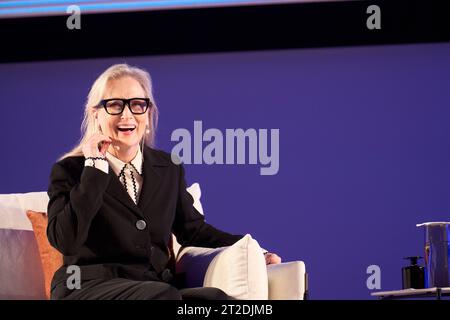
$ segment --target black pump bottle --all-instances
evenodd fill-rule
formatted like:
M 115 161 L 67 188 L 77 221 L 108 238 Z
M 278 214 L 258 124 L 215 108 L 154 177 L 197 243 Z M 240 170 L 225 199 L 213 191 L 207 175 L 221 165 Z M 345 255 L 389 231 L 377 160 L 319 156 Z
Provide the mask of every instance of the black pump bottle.
M 413 288 L 416 289 L 420 289 L 425 288 L 425 268 L 417 264 L 418 259 L 423 258 L 418 256 L 412 256 L 410 257 L 405 257 L 404 259 L 410 260 L 411 264 L 410 266 L 404 267 L 402 269 L 402 285 L 403 289 Z

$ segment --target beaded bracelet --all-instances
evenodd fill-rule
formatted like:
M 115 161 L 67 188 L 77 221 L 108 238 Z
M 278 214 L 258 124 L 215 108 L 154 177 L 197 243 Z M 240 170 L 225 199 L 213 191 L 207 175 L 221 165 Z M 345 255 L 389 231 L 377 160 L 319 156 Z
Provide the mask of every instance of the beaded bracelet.
M 96 168 L 95 165 L 95 160 L 100 160 L 107 161 L 106 158 L 107 157 L 86 157 L 85 160 L 93 160 L 92 163 L 93 163 L 93 167 Z

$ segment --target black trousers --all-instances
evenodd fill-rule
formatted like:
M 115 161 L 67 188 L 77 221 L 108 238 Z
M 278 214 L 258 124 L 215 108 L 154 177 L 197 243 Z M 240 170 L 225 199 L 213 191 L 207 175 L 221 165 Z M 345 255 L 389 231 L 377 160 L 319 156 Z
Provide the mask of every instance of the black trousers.
M 51 299 L 76 300 L 171 300 L 235 300 L 218 288 L 206 287 L 179 289 L 166 282 L 158 281 L 138 281 L 121 278 L 115 278 L 108 280 L 94 280 L 84 281 L 80 289 L 68 289 L 64 283 L 56 286 L 51 294 Z

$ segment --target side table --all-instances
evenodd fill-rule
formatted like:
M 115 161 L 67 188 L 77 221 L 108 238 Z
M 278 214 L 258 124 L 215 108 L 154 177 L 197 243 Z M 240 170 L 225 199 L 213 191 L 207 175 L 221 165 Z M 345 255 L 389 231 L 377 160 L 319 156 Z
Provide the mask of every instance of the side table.
M 379 298 L 384 300 L 393 299 L 419 298 L 430 297 L 435 297 L 438 301 L 444 296 L 450 296 L 450 287 L 432 287 L 434 288 L 414 289 L 408 289 L 388 291 L 377 292 L 371 293 L 371 295 Z

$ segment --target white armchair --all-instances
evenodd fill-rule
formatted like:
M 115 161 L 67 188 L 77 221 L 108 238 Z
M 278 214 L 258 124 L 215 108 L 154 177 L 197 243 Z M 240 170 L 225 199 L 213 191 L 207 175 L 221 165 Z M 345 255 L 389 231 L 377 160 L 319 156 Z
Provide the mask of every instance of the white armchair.
M 32 192 L 30 193 L 0 195 L 0 299 L 46 299 L 43 271 L 38 249 L 31 224 L 26 215 L 27 210 L 46 212 L 48 201 L 47 192 Z M 191 285 L 200 286 L 206 285 L 219 287 L 225 283 L 230 287 L 242 287 L 242 280 L 256 294 L 238 297 L 250 299 L 261 296 L 261 292 L 265 290 L 267 299 L 302 299 L 306 296 L 307 288 L 305 264 L 301 261 L 283 263 L 278 265 L 271 265 L 266 268 L 264 263 L 264 273 L 258 278 L 253 274 L 243 280 L 229 278 L 230 273 L 223 273 L 224 265 L 229 270 L 234 270 L 234 262 L 226 259 L 231 253 L 244 247 L 249 248 L 256 246 L 249 235 L 237 245 L 218 249 L 194 248 L 184 248 L 178 256 L 177 263 L 177 271 L 186 273 L 186 283 Z M 188 190 L 194 198 L 194 205 L 202 214 L 203 212 L 200 201 L 200 188 L 199 184 L 193 184 Z M 261 269 L 261 259 L 257 257 L 251 261 Z M 179 245 L 174 243 L 174 252 L 179 253 Z M 228 293 L 233 296 L 233 291 Z M 263 260 L 263 254 L 259 255 Z M 251 278 L 252 282 L 247 281 Z

